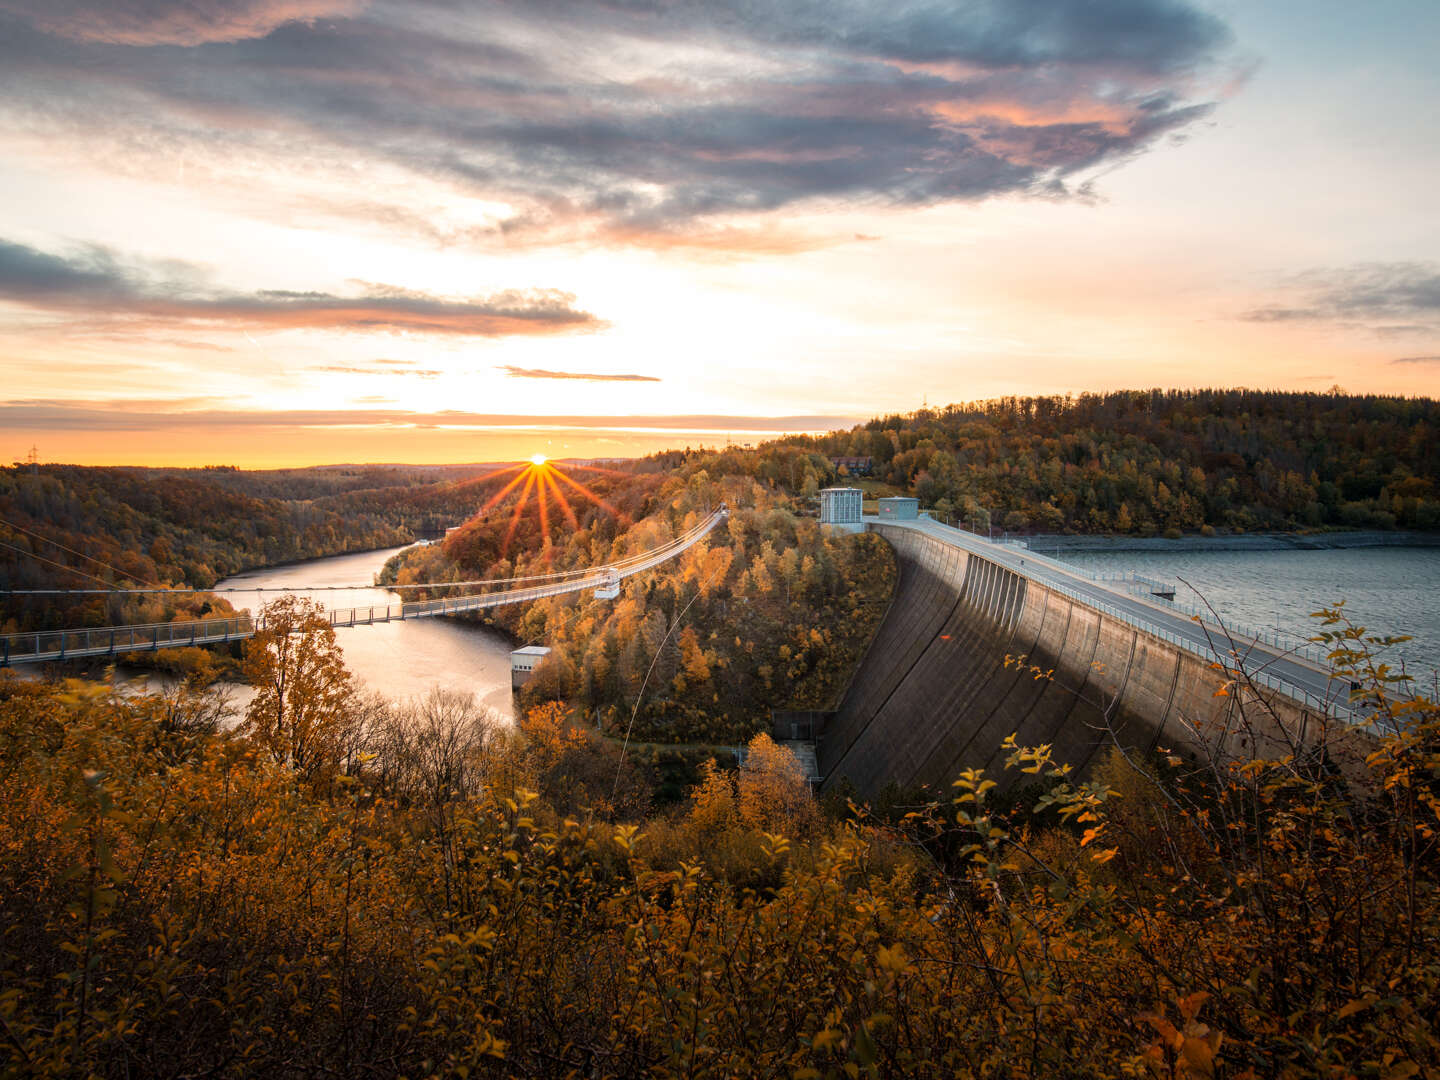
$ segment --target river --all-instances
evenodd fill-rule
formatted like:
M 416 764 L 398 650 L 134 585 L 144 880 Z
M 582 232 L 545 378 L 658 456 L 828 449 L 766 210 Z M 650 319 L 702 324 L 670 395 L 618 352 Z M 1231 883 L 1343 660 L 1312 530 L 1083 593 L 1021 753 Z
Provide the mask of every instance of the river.
M 1310 613 L 1344 599 L 1346 616 L 1373 635 L 1409 635 L 1413 638 L 1387 654 L 1393 667 L 1402 657 L 1419 690 L 1433 690 L 1435 673 L 1440 667 L 1440 548 L 1379 547 L 1327 550 L 1257 551 L 1059 553 L 1059 560 L 1092 572 L 1130 571 L 1177 584 L 1177 602 L 1201 603 L 1201 596 L 1225 619 L 1260 629 L 1310 636 L 1320 630 L 1320 620 L 1310 618 Z
M 510 642 L 493 630 L 452 619 L 427 618 L 336 629 L 346 666 L 365 688 L 398 702 L 427 693 L 434 686 L 474 694 L 478 701 L 513 719 L 510 679 Z M 240 574 L 220 581 L 217 587 L 256 590 L 223 594 L 236 607 L 258 611 L 261 604 L 283 590 L 309 595 L 330 609 L 399 603 L 400 594 L 376 587 L 304 593 L 303 586 L 331 586 L 372 581 L 386 561 L 404 548 L 391 548 L 288 564 Z M 250 694 L 249 687 L 235 687 L 234 704 L 242 710 Z

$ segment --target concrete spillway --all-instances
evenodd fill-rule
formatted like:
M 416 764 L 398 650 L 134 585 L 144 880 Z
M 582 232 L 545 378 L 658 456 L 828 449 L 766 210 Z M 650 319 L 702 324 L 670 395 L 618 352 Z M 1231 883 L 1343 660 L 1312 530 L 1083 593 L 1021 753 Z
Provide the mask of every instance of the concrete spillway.
M 1127 746 L 1147 750 L 1159 743 L 1190 755 L 1217 741 L 1235 752 L 1284 751 L 1326 717 L 1280 695 L 1267 695 L 1263 706 L 1246 690 L 1215 696 L 1223 678 L 1207 658 L 1067 596 L 1043 582 L 918 529 L 871 524 L 896 550 L 900 570 L 896 595 L 841 704 L 817 742 L 818 765 L 827 785 L 846 777 L 862 797 L 873 798 L 889 784 L 945 786 L 967 767 L 985 768 L 993 780 L 1015 782 L 1017 774 L 1002 775 L 1004 738 L 1014 732 L 1022 745 L 1052 744 L 1058 759 L 1084 769 L 1117 738 Z

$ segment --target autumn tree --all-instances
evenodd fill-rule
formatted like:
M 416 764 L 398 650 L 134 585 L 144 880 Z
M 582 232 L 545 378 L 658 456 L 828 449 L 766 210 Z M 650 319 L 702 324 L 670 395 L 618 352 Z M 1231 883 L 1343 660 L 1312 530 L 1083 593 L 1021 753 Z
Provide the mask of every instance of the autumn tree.
M 485 783 L 494 757 L 507 742 L 499 713 L 476 702 L 475 695 L 435 686 L 421 699 L 392 710 L 379 749 L 380 764 L 389 771 L 396 789 L 428 805 L 438 807 L 449 801 L 476 795 Z
M 791 749 L 777 743 L 765 732 L 753 737 L 749 744 L 737 778 L 739 816 L 749 828 L 795 837 L 809 834 L 818 823 L 818 813 L 803 766 Z
M 734 781 L 730 774 L 720 768 L 713 757 L 700 764 L 699 768 L 700 782 L 692 791 L 688 822 L 702 835 L 719 833 L 730 827 L 735 819 L 737 808 Z
M 275 761 L 291 766 L 304 779 L 316 780 L 339 765 L 352 721 L 355 691 L 333 628 L 319 603 L 288 595 L 265 605 L 257 632 L 245 645 L 244 672 L 256 692 L 247 710 L 243 733 L 265 748 Z

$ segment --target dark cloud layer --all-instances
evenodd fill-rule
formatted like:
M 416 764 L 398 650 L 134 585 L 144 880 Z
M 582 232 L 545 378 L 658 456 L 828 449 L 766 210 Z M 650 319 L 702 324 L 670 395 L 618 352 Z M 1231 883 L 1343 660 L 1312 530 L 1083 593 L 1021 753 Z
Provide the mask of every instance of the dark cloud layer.
M 513 378 L 621 382 L 661 382 L 659 377 L 636 374 L 618 374 L 571 372 L 516 367 L 511 365 L 503 365 L 496 368 Z
M 1409 365 L 1434 366 L 1440 366 L 1440 355 L 1423 355 L 1421 356 L 1414 356 L 1397 358 L 1391 361 L 1392 364 Z
M 573 295 L 553 290 L 510 291 L 464 300 L 450 300 L 391 286 L 373 285 L 360 296 L 344 297 L 322 292 L 267 290 L 249 294 L 227 293 L 205 287 L 194 269 L 172 264 L 154 268 L 126 262 L 104 248 L 90 247 L 69 258 L 0 239 L 0 299 L 38 309 L 137 321 L 141 324 L 191 322 L 272 329 L 395 330 L 448 335 L 492 336 L 565 332 L 598 328 L 601 324 L 594 316 L 575 308 Z
M 512 208 L 493 223 L 493 237 L 596 235 L 663 244 L 741 216 L 796 206 L 917 205 L 1019 192 L 1056 196 L 1077 190 L 1077 174 L 1142 151 L 1208 113 L 1230 36 L 1223 23 L 1184 0 L 982 0 L 962 5 L 916 0 L 799 0 L 764 5 L 742 0 L 528 0 L 523 5 L 489 0 L 375 0 L 338 19 L 343 0 L 125 1 L 118 9 L 90 0 L 38 7 L 0 0 L 0 97 L 22 112 L 120 139 L 126 154 L 239 153 L 326 160 L 383 161 Z M 351 179 L 336 208 L 362 199 L 376 218 L 375 202 Z
M 1360 326 L 1386 335 L 1440 332 L 1440 265 L 1424 262 L 1368 263 L 1346 268 L 1310 271 L 1291 280 L 1285 291 L 1291 302 L 1246 311 L 1241 317 L 1254 322 L 1328 322 Z M 1424 362 L 1423 356 L 1396 362 Z

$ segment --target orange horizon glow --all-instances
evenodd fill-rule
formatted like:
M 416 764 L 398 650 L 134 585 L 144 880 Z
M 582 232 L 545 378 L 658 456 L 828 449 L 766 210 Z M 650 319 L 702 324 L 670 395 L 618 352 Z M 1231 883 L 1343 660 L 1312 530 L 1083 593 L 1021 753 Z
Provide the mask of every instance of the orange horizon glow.
M 526 464 L 513 466 L 494 475 L 501 476 L 515 468 L 520 470 L 479 508 L 474 517 L 478 519 L 493 509 L 509 495 L 519 489 L 501 545 L 501 557 L 506 559 L 533 491 L 541 530 L 543 555 L 548 564 L 553 554 L 553 539 L 550 526 L 550 498 L 554 498 L 561 512 L 572 529 L 579 529 L 578 517 L 561 487 L 556 482 L 557 478 L 567 484 L 582 496 L 618 519 L 624 519 L 615 508 L 584 485 L 569 477 L 542 454 L 534 454 Z
M 188 468 L 223 465 L 249 470 L 293 469 L 342 465 L 366 466 L 528 464 L 538 440 L 549 446 L 548 461 L 554 458 L 629 459 L 687 447 L 724 447 L 728 442 L 757 444 L 786 435 L 787 431 L 736 428 L 733 432 L 676 428 L 634 432 L 605 428 L 521 429 L 451 429 L 443 427 L 347 426 L 312 427 L 278 423 L 270 426 L 206 425 L 199 423 L 160 430 L 49 428 L 27 425 L 3 430 L 9 441 L 0 446 L 0 464 L 24 463 L 35 444 L 40 464 L 99 467 Z

